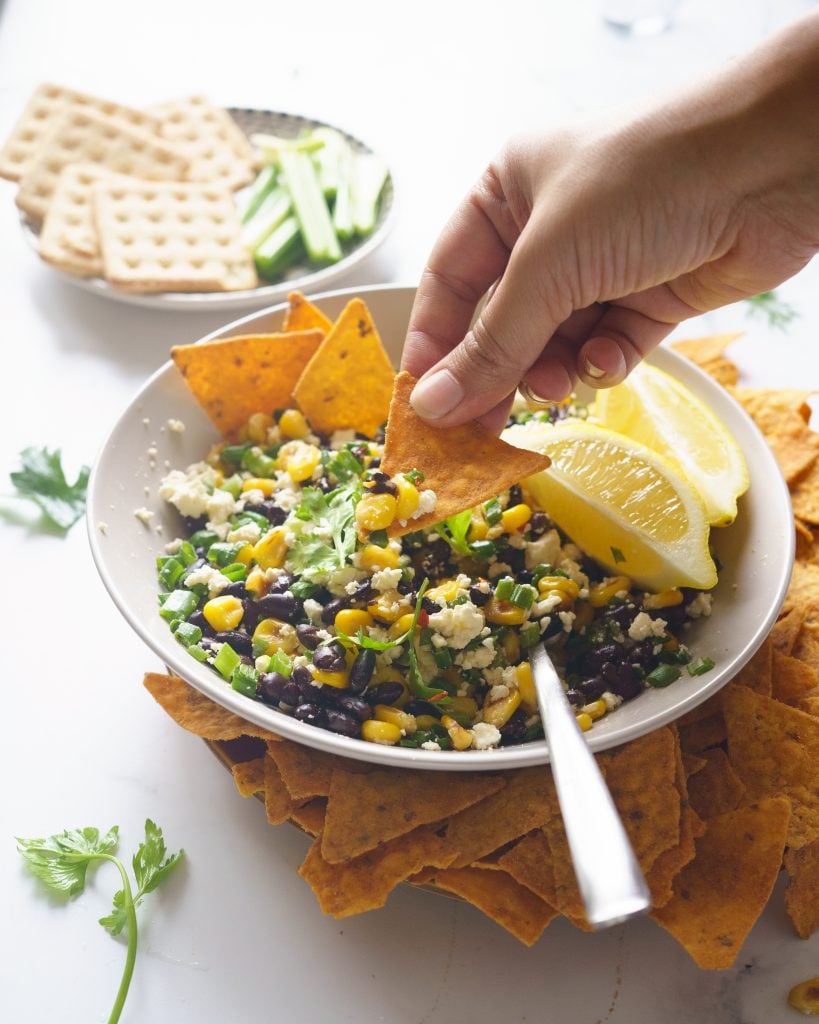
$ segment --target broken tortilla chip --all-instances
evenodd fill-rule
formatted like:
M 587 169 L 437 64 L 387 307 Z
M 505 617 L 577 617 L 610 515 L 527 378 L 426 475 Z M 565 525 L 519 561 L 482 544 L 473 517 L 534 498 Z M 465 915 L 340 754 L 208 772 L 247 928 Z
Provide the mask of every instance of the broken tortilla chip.
M 290 332 L 308 330 L 320 330 L 325 336 L 332 327 L 332 320 L 328 317 L 314 304 L 298 291 L 293 291 L 288 294 L 288 304 L 283 323 L 283 332 Z
M 241 336 L 199 344 L 175 346 L 171 349 L 172 359 L 182 374 L 188 387 L 224 438 L 232 439 L 255 412 L 269 412 L 292 405 L 295 386 L 303 370 L 320 345 L 323 335 L 319 330 L 297 332 Z
M 294 807 L 294 803 L 283 781 L 276 764 L 267 753 L 264 758 L 264 799 L 268 822 L 272 824 L 279 824 L 289 819 Z
M 746 788 L 732 767 L 724 750 L 720 748 L 714 748 L 704 751 L 705 767 L 689 780 L 688 786 L 690 805 L 702 819 L 709 819 L 735 809 L 741 802 L 746 792 Z
M 359 857 L 341 864 L 329 864 L 321 855 L 321 840 L 316 838 L 298 872 L 310 885 L 324 913 L 338 919 L 382 906 L 396 885 L 428 866 L 444 868 L 450 864 L 455 854 L 430 828 L 422 827 L 395 839 Z
M 772 695 L 776 700 L 789 705 L 798 707 L 801 701 L 809 697 L 819 695 L 816 691 L 819 686 L 819 672 L 811 666 L 776 649 L 773 661 L 773 690 Z
M 154 673 L 145 673 L 143 683 L 157 702 L 179 726 L 204 739 L 211 740 L 231 740 L 243 736 L 254 736 L 272 742 L 279 740 L 273 734 L 214 703 L 179 677 Z
M 316 797 L 328 797 L 330 790 L 330 782 L 333 771 L 338 768 L 363 772 L 371 770 L 365 762 L 358 764 L 325 752 L 301 746 L 288 740 L 273 745 L 269 752 L 279 769 L 281 776 L 290 795 L 295 800 L 306 800 Z
M 323 858 L 329 863 L 337 863 L 353 858 L 419 826 L 443 820 L 503 789 L 505 785 L 503 777 L 477 773 L 436 773 L 432 778 L 426 773 L 411 770 L 389 769 L 374 772 L 364 777 L 340 770 L 333 772 L 321 849 Z
M 474 866 L 457 869 L 445 869 L 435 876 L 433 885 L 453 893 L 466 900 L 526 945 L 532 947 L 547 926 L 559 914 L 555 909 L 504 871 L 488 870 Z
M 299 407 L 315 431 L 328 435 L 338 430 L 350 429 L 372 437 L 387 418 L 395 372 L 365 303 L 358 299 L 352 299 L 327 334 L 299 377 L 293 393 Z
M 232 766 L 232 774 L 239 793 L 244 797 L 249 797 L 264 791 L 265 785 L 265 758 L 262 756 L 246 762 L 241 762 Z
M 781 866 L 791 807 L 787 799 L 775 797 L 731 811 L 709 821 L 706 832 L 697 840 L 695 858 L 681 870 L 674 883 L 674 896 L 666 905 L 651 912 L 651 917 L 674 937 L 700 967 L 708 969 L 728 968 L 733 964 L 745 939 L 767 903 Z
M 525 886 L 550 905 L 554 905 L 556 897 L 554 865 L 548 840 L 542 829 L 538 829 L 525 836 L 503 855 L 498 861 L 498 865 L 510 874 L 516 881 Z
M 289 819 L 298 827 L 313 837 L 319 836 L 323 828 L 327 802 L 325 798 L 315 798 L 300 806 L 293 809 Z
M 526 477 L 541 471 L 551 465 L 548 456 L 512 446 L 501 440 L 479 423 L 472 422 L 453 428 L 439 429 L 428 425 L 416 415 L 410 403 L 410 396 L 417 381 L 405 370 L 395 378 L 395 386 L 390 409 L 381 469 L 390 476 L 413 470 L 423 473 L 423 488 L 433 490 L 438 497 L 434 510 L 404 523 L 396 519 L 387 531 L 395 536 L 422 529 L 488 500 Z
M 672 340 L 671 347 L 700 367 L 712 361 L 722 359 L 728 346 L 741 337 L 743 332 L 730 333 L 711 335 L 690 339 Z
M 819 926 L 819 840 L 815 840 L 798 850 L 788 850 L 785 855 L 784 862 L 789 878 L 784 894 L 786 909 L 800 938 L 807 939 Z

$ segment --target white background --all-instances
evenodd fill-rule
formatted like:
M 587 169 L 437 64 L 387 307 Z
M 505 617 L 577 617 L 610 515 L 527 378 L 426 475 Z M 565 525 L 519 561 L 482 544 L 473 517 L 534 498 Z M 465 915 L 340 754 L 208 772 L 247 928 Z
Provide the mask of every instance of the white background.
M 640 922 L 600 935 L 582 935 L 560 920 L 528 951 L 469 906 L 406 888 L 395 892 L 385 910 L 341 922 L 325 919 L 296 871 L 308 842 L 291 827 L 269 828 L 257 800 L 243 801 L 205 744 L 175 727 L 141 687 L 142 672 L 161 668 L 110 604 L 92 564 L 82 523 L 65 539 L 43 532 L 24 506 L 4 496 L 0 501 L 0 686 L 0 1020 L 76 1024 L 106 1020 L 125 953 L 97 924 L 118 882 L 110 867 L 100 871 L 84 895 L 65 907 L 44 897 L 18 857 L 13 839 L 82 825 L 121 826 L 123 851 L 130 857 L 147 815 L 163 825 L 170 848 L 186 847 L 186 865 L 143 907 L 140 955 L 124 1021 L 175 1023 L 269 1021 L 431 1024 L 504 1021 L 777 1024 L 799 1019 L 784 1003 L 789 986 L 819 972 L 819 940 L 796 940 L 777 892 L 732 971 L 705 974 L 652 922 Z M 603 26 L 594 0 L 486 3 L 258 2 L 0 0 L 0 137 L 6 136 L 32 88 L 47 78 L 139 106 L 199 90 L 225 105 L 268 107 L 315 116 L 343 126 L 383 153 L 394 170 L 401 209 L 393 236 L 345 285 L 381 281 L 415 282 L 445 216 L 507 135 L 522 127 L 555 125 L 582 112 L 650 96 L 720 64 L 810 6 L 805 2 L 682 0 L 674 30 L 655 38 L 628 39 Z M 11 184 L 0 181 L 0 479 L 4 494 L 19 450 L 31 443 L 62 447 L 69 471 L 93 459 L 105 434 L 140 383 L 166 359 L 170 344 L 194 341 L 227 317 L 139 310 L 82 293 L 41 265 L 19 234 Z M 677 335 L 744 328 L 748 334 L 730 350 L 750 384 L 808 387 L 819 382 L 817 264 L 780 289 L 801 315 L 786 334 L 774 333 L 739 306 L 700 319 Z

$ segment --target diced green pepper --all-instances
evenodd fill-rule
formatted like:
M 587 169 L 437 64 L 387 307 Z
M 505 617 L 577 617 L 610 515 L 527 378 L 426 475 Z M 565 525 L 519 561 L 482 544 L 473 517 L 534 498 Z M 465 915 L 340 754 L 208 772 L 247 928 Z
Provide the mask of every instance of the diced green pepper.
M 252 444 L 248 443 L 240 445 L 228 445 L 221 451 L 220 456 L 221 461 L 237 466 L 241 465 L 244 454 L 252 447 Z

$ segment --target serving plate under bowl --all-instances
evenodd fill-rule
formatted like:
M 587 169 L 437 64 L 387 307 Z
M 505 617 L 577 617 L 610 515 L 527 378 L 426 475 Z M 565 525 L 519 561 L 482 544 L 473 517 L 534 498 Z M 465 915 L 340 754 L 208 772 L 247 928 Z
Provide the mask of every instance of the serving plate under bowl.
M 110 596 L 133 628 L 168 667 L 211 699 L 243 717 L 302 744 L 345 756 L 389 765 L 444 770 L 501 770 L 548 762 L 548 751 L 544 740 L 490 751 L 428 751 L 385 746 L 347 738 L 300 722 L 232 690 L 215 672 L 192 659 L 175 639 L 157 610 L 156 557 L 164 552 L 164 543 L 183 533 L 183 523 L 173 508 L 160 500 L 156 491 L 168 465 L 180 469 L 201 459 L 219 436 L 170 361 L 150 378 L 126 408 L 105 441 L 89 482 L 87 515 L 92 554 Z M 587 736 L 590 747 L 597 751 L 616 746 L 669 723 L 700 704 L 734 677 L 760 646 L 779 613 L 790 578 L 794 549 L 794 530 L 789 493 L 772 453 L 751 419 L 725 391 L 690 362 L 669 348 L 661 347 L 648 358 L 651 363 L 674 376 L 711 407 L 731 431 L 745 454 L 750 476 L 750 489 L 740 500 L 737 521 L 730 527 L 712 530 L 713 547 L 722 566 L 711 617 L 694 621 L 685 638 L 695 655 L 712 657 L 716 667 L 703 676 L 683 676 L 666 689 L 650 689 L 597 722 Z M 398 364 L 415 288 L 386 285 L 339 290 L 312 298 L 331 319 L 337 316 L 352 296 L 365 299 L 391 358 Z M 201 340 L 280 330 L 285 305 L 243 317 Z M 184 433 L 167 429 L 168 419 L 184 421 Z M 139 508 L 153 513 L 147 524 L 133 514 Z
M 322 267 L 314 267 L 305 261 L 292 265 L 277 282 L 263 283 L 250 290 L 205 292 L 167 292 L 148 294 L 132 293 L 115 288 L 103 278 L 78 276 L 54 267 L 48 268 L 65 280 L 86 291 L 127 304 L 157 309 L 202 312 L 226 310 L 257 309 L 268 306 L 286 297 L 291 290 L 310 292 L 325 288 L 358 266 L 372 254 L 386 238 L 393 226 L 395 218 L 395 191 L 393 177 L 389 174 L 382 190 L 375 228 L 368 236 L 343 245 L 344 254 L 338 262 Z M 244 108 L 225 108 L 248 137 L 255 133 L 273 134 L 286 138 L 297 138 L 302 132 L 321 127 L 330 127 L 339 132 L 355 152 L 368 153 L 373 152 L 364 142 L 345 131 L 320 120 L 282 112 Z M 24 236 L 35 251 L 38 247 L 38 232 L 20 211 L 20 221 Z

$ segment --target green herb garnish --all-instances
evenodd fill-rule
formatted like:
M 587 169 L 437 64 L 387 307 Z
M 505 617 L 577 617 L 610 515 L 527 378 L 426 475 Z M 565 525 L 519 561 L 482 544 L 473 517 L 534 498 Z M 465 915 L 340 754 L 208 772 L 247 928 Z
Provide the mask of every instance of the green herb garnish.
M 10 478 L 20 497 L 34 502 L 38 505 L 48 522 L 62 531 L 66 531 L 80 519 L 85 511 L 87 486 L 90 470 L 89 466 L 82 466 L 74 483 L 68 484 L 62 467 L 60 449 L 50 451 L 46 448 L 28 447 L 19 454 L 22 469 L 11 473 Z
M 467 509 L 446 519 L 441 523 L 435 525 L 434 529 L 450 546 L 455 553 L 466 556 L 470 554 L 470 547 L 467 541 L 467 536 L 471 521 L 471 509 Z
M 626 560 L 625 556 L 619 548 L 612 546 L 611 545 L 610 550 L 615 563 L 620 563 Z
M 297 536 L 288 553 L 288 561 L 296 573 L 303 573 L 309 569 L 319 572 L 329 572 L 344 566 L 355 551 L 356 541 L 355 507 L 361 496 L 360 481 L 356 478 L 326 494 L 317 488 L 305 488 L 302 494 L 302 501 L 296 512 L 296 517 L 307 523 L 328 528 L 331 532 L 331 541 L 324 540 L 313 530 L 306 530 Z
M 776 292 L 772 290 L 752 296 L 745 300 L 748 313 L 753 316 L 760 316 L 766 318 L 770 327 L 781 331 L 799 316 L 795 308 L 780 299 Z
M 71 897 L 84 891 L 88 868 L 100 862 L 107 861 L 115 865 L 120 873 L 122 888 L 114 894 L 112 912 L 98 921 L 114 937 L 127 930 L 127 954 L 119 989 L 107 1023 L 114 1024 L 119 1021 L 128 992 L 135 964 L 138 940 L 136 910 L 145 895 L 158 887 L 184 855 L 184 850 L 166 857 L 166 849 L 161 829 L 149 819 L 145 821 L 145 840 L 140 845 L 132 860 L 136 891 L 132 888 L 125 864 L 112 854 L 118 844 L 119 831 L 116 825 L 103 835 L 95 828 L 68 830 L 44 839 L 17 839 L 19 851 L 26 860 L 32 872 L 53 892 Z

